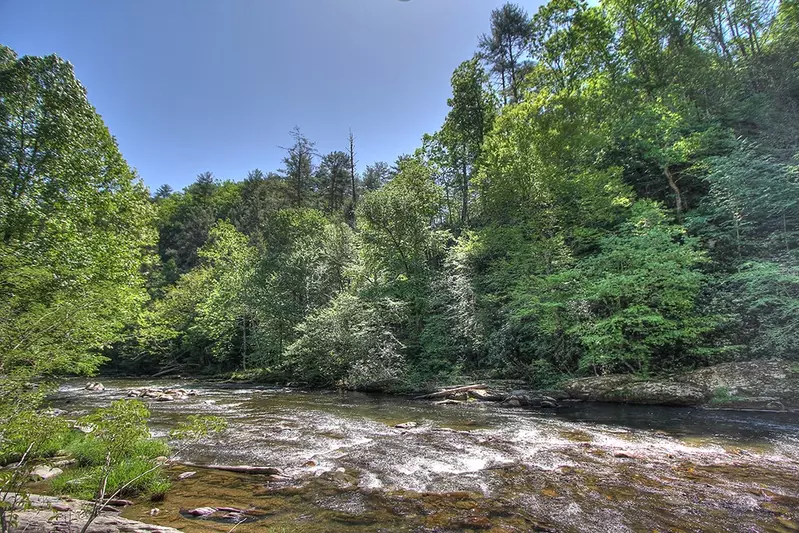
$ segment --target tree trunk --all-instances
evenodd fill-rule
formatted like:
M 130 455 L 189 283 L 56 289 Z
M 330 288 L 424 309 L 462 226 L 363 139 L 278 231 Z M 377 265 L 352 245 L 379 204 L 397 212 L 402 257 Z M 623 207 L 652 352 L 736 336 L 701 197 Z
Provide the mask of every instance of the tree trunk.
M 667 164 L 664 168 L 664 173 L 668 181 L 670 188 L 674 191 L 675 195 L 675 200 L 677 213 L 680 214 L 684 211 L 684 206 L 681 192 Z

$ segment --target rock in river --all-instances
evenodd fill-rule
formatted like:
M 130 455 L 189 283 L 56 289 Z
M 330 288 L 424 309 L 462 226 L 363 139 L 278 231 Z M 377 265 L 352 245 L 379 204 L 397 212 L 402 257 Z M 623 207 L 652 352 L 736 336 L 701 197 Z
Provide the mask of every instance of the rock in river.
M 38 480 L 46 480 L 61 474 L 64 471 L 61 469 L 56 467 L 52 467 L 45 465 L 40 465 L 35 467 L 31 473 L 31 478 Z
M 194 509 L 186 510 L 185 513 L 189 515 L 196 516 L 204 517 L 205 516 L 209 516 L 215 513 L 218 509 L 211 507 L 200 507 Z
M 781 410 L 788 406 L 799 406 L 799 366 L 788 361 L 775 359 L 757 361 L 725 363 L 677 375 L 667 379 L 646 379 L 629 375 L 610 375 L 576 379 L 567 382 L 564 387 L 570 397 L 588 401 L 685 406 L 698 405 L 710 402 L 717 406 Z
M 589 401 L 684 406 L 699 405 L 705 401 L 705 394 L 703 390 L 689 383 L 667 380 L 644 380 L 635 376 L 623 375 L 608 375 L 571 380 L 565 384 L 565 390 L 574 398 Z

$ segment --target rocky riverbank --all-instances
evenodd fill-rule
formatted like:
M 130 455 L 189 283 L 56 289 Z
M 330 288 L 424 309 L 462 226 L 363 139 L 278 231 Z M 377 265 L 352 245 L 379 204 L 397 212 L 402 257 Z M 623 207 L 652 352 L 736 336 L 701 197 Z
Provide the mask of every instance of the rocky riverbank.
M 456 404 L 474 400 L 495 402 L 508 407 L 525 407 L 557 408 L 564 403 L 577 401 L 674 406 L 698 406 L 728 409 L 781 411 L 799 408 L 799 363 L 776 359 L 756 361 L 725 363 L 664 378 L 648 378 L 632 375 L 608 375 L 567 380 L 559 390 L 508 390 L 494 384 L 474 384 L 450 388 L 419 396 L 414 399 L 434 401 L 439 404 Z
M 11 533 L 34 533 L 38 532 L 59 533 L 77 533 L 82 531 L 93 504 L 87 501 L 38 495 L 28 495 L 28 505 L 25 509 L 16 513 L 14 524 L 11 528 Z M 87 533 L 180 533 L 180 530 L 169 527 L 145 523 L 121 517 L 121 510 L 111 506 L 106 506 L 87 528 Z M 14 494 L 7 494 L 4 500 L 9 501 L 13 500 Z
M 668 378 L 650 379 L 627 375 L 612 375 L 577 379 L 566 382 L 563 388 L 569 398 L 590 401 L 652 405 L 699 406 L 718 408 L 771 410 L 776 411 L 799 408 L 799 363 L 776 359 L 755 361 L 726 363 L 672 376 Z
M 415 397 L 415 399 L 432 401 L 439 404 L 458 404 L 470 401 L 494 402 L 507 407 L 531 407 L 554 408 L 573 401 L 672 406 L 688 406 L 723 409 L 782 411 L 799 409 L 799 363 L 780 359 L 725 363 L 671 376 L 650 378 L 633 375 L 607 375 L 566 380 L 555 390 L 532 390 L 512 387 L 521 387 L 522 382 L 490 382 L 448 388 Z M 146 386 L 127 391 L 127 397 L 166 402 L 185 400 L 198 394 L 196 390 L 173 387 Z M 102 392 L 106 389 L 101 383 L 91 382 L 85 387 L 87 391 Z

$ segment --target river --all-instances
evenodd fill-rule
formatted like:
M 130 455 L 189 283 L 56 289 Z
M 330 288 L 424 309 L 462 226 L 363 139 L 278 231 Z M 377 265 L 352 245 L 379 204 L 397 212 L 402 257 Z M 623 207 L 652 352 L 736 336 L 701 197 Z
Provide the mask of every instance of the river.
M 660 532 L 778 532 L 799 531 L 799 416 L 793 413 L 764 413 L 596 404 L 575 404 L 552 410 L 512 409 L 489 403 L 441 406 L 390 396 L 203 383 L 163 382 L 159 387 L 187 387 L 200 393 L 184 401 L 150 403 L 153 434 L 162 435 L 188 414 L 212 414 L 226 418 L 230 426 L 223 434 L 182 447 L 179 459 L 201 464 L 242 464 L 279 467 L 287 479 L 271 481 L 262 476 L 193 468 L 198 474 L 181 481 L 176 476 L 190 468 L 176 464 L 169 469 L 176 481 L 163 502 L 141 501 L 125 510 L 122 516 L 194 532 L 270 532 L 447 532 L 451 531 Z M 104 380 L 105 392 L 83 391 L 83 382 L 67 382 L 52 399 L 52 405 L 76 417 L 125 396 L 130 389 L 154 384 L 129 380 Z M 227 506 L 252 510 L 248 521 L 236 525 L 230 521 L 189 517 L 180 510 L 202 506 Z M 399 429 L 395 424 L 417 422 L 415 429 Z

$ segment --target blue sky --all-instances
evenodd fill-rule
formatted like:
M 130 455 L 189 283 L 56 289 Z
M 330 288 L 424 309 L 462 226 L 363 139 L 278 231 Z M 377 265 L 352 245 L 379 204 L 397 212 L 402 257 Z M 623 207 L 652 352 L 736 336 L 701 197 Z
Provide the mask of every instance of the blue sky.
M 72 62 L 92 101 L 119 142 L 122 153 L 152 189 L 165 182 L 178 189 L 190 183 L 198 173 L 209 170 L 219 178 L 242 179 L 253 167 L 268 171 L 281 168 L 282 146 L 290 144 L 289 131 L 296 125 L 324 152 L 345 148 L 349 127 L 355 135 L 359 168 L 378 160 L 393 161 L 397 155 L 415 150 L 423 133 L 437 130 L 447 111 L 450 73 L 474 52 L 479 34 L 488 31 L 490 11 L 502 4 L 502 0 L 151 0 L 0 0 L 0 41 L 26 56 L 56 53 Z M 532 14 L 539 2 L 519 2 Z

